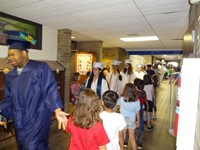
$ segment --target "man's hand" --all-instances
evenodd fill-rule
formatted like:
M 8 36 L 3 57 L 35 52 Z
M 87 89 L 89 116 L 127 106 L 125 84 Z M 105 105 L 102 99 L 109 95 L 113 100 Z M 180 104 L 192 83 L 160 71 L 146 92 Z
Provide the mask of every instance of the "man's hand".
M 61 129 L 61 126 L 64 131 L 66 129 L 67 121 L 68 121 L 67 116 L 70 115 L 61 110 L 61 108 L 57 108 L 55 111 L 55 116 L 58 122 L 58 129 Z
M 6 130 L 7 128 L 7 123 L 5 122 L 0 121 L 0 126 L 3 126 Z

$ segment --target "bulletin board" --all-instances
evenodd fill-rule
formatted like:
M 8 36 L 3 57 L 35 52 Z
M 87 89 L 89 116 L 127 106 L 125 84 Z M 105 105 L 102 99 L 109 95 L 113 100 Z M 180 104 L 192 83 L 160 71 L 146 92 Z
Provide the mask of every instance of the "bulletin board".
M 81 82 L 88 77 L 86 75 L 88 71 L 91 72 L 92 70 L 92 65 L 94 61 L 95 63 L 96 59 L 96 53 L 94 52 L 77 52 L 75 53 L 74 62 L 74 71 L 72 72 L 79 72 L 81 76 L 81 81 L 79 82 Z
M 77 54 L 77 65 L 76 63 L 77 72 L 81 73 L 79 74 L 82 75 L 86 75 L 87 72 L 92 70 L 92 64 L 93 54 Z

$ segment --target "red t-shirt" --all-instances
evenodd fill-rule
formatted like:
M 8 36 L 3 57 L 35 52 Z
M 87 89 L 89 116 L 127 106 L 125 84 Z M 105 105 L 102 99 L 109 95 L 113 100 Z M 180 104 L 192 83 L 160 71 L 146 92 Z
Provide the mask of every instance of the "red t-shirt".
M 142 91 L 137 91 L 136 93 L 137 97 L 139 100 L 141 104 L 145 104 L 146 100 L 147 100 L 146 93 L 143 89 Z
M 68 121 L 67 127 L 65 131 L 71 134 L 71 138 L 70 143 L 69 150 L 99 150 L 99 146 L 101 146 L 105 145 L 110 142 L 110 141 L 106 133 L 102 123 L 100 122 L 93 126 L 88 129 L 85 129 L 75 126 L 72 122 L 71 116 Z

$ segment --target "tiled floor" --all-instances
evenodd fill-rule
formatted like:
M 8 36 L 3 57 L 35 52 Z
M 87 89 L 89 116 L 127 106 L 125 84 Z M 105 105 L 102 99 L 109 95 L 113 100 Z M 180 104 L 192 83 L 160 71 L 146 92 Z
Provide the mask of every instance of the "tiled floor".
M 143 150 L 176 150 L 176 145 L 175 147 L 176 139 L 170 134 L 169 133 L 169 125 L 170 105 L 170 87 L 168 82 L 166 81 L 167 82 L 162 82 L 159 88 L 158 87 L 157 102 L 157 120 L 154 121 L 154 128 L 152 132 L 145 131 L 144 135 Z M 66 150 L 68 145 L 69 139 L 68 135 L 61 131 L 56 129 L 56 125 L 52 126 L 50 135 L 49 144 L 50 150 Z M 13 144 L 11 145 L 6 147 L 0 150 L 17 150 L 16 145 L 17 144 Z M 131 150 L 131 149 L 130 145 L 127 149 L 127 150 Z

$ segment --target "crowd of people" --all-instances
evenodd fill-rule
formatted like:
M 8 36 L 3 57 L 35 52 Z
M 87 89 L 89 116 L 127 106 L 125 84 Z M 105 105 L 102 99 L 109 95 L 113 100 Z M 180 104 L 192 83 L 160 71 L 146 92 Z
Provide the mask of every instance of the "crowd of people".
M 88 77 L 83 84 L 79 84 L 80 74 L 73 72 L 71 88 L 71 98 L 74 108 L 68 119 L 66 114 L 62 109 L 63 107 L 55 79 L 51 70 L 45 62 L 40 62 L 28 59 L 28 49 L 31 43 L 25 38 L 27 35 L 17 31 L 9 31 L 7 41 L 9 46 L 7 60 L 15 68 L 6 75 L 4 90 L 4 99 L 0 104 L 0 115 L 13 120 L 18 149 L 31 150 L 48 150 L 48 140 L 52 115 L 54 112 L 58 123 L 58 128 L 61 128 L 71 135 L 69 150 L 123 150 L 125 146 L 126 148 L 129 140 L 133 150 L 142 149 L 143 135 L 146 126 L 147 132 L 153 130 L 152 119 L 156 119 L 156 89 L 163 78 L 164 74 L 168 70 L 161 64 L 149 65 L 145 66 L 141 64 L 136 65 L 138 70 L 134 71 L 129 58 L 124 61 L 124 69 L 121 71 L 119 70 L 121 62 L 117 60 L 112 60 L 112 70 L 108 67 L 107 69 L 103 68 L 104 64 L 100 62 L 94 62 L 91 73 L 87 73 Z M 168 69 L 169 83 L 173 71 L 172 66 Z M 6 124 L 0 121 L 0 124 L 6 128 Z
M 163 64 L 155 64 L 153 65 L 149 64 L 145 66 L 141 64 L 137 64 L 137 70 L 134 71 L 130 59 L 126 59 L 124 62 L 124 69 L 120 72 L 119 67 L 122 62 L 115 60 L 112 61 L 112 65 L 109 69 L 102 67 L 104 66 L 102 62 L 94 62 L 91 72 L 86 80 L 84 85 L 85 89 L 81 91 L 79 87 L 79 94 L 75 96 L 77 101 L 75 104 L 70 121 L 68 123 L 66 132 L 72 136 L 72 140 L 70 144 L 70 149 L 84 149 L 89 146 L 87 142 L 84 145 L 85 138 L 90 141 L 95 139 L 93 146 L 98 147 L 95 149 L 122 150 L 128 146 L 129 141 L 133 150 L 142 149 L 143 135 L 145 131 L 149 132 L 153 130 L 152 120 L 157 119 L 156 112 L 157 109 L 156 104 L 156 89 L 164 77 L 164 73 L 168 73 L 169 82 L 170 82 L 170 78 L 173 72 L 172 66 L 170 66 L 168 70 Z M 84 93 L 92 90 L 93 91 L 92 95 Z M 92 133 L 92 131 L 97 128 L 99 126 L 98 132 Z M 86 127 L 81 126 L 82 123 L 87 123 Z M 80 125 L 75 122 L 80 120 Z M 77 141 L 78 137 L 79 136 L 80 141 Z M 73 147 L 78 144 L 80 146 Z M 93 100 L 93 105 L 90 104 Z M 99 105 L 99 100 L 102 103 Z M 95 104 L 96 103 L 98 107 Z

